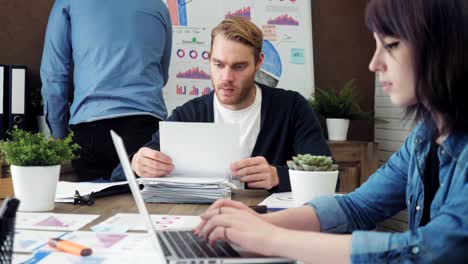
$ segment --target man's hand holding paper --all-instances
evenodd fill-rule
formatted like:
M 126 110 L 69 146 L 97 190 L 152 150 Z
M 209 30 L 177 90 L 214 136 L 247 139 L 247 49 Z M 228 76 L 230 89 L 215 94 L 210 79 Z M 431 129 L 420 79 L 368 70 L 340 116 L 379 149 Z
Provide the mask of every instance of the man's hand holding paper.
M 279 178 L 277 172 L 276 167 L 270 165 L 266 159 L 260 156 L 244 159 L 243 159 L 234 163 L 230 166 L 231 170 L 232 176 L 237 178 L 239 181 L 247 183 L 248 187 L 253 188 L 258 188 L 271 189 L 279 184 Z
M 169 156 L 161 152 L 152 149 L 147 147 L 143 147 L 133 156 L 132 163 L 132 169 L 141 177 L 159 177 L 163 176 L 168 175 L 173 171 L 174 167 L 172 160 Z
M 180 176 L 197 174 L 199 178 L 215 173 L 217 177 L 226 177 L 225 173 L 230 170 L 230 174 L 241 182 L 247 183 L 250 188 L 258 188 L 271 189 L 279 184 L 279 179 L 276 168 L 270 165 L 264 157 L 260 156 L 243 159 L 241 159 L 238 150 L 238 127 L 200 123 L 187 124 L 189 123 L 162 122 L 160 132 L 162 136 L 161 146 L 165 153 L 145 147 L 141 148 L 134 156 L 132 160 L 132 168 L 140 177 L 160 177 L 173 174 Z M 192 133 L 187 135 L 184 131 L 184 127 L 190 126 Z M 226 167 L 224 171 L 219 164 L 230 164 L 229 168 Z M 173 162 L 172 155 L 177 162 Z M 219 149 L 223 144 L 225 148 Z M 223 133 L 219 133 L 221 128 Z

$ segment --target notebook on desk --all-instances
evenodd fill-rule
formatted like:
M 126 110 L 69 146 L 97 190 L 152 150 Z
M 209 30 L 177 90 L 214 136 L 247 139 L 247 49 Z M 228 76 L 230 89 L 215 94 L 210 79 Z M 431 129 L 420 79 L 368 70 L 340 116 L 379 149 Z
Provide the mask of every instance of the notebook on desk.
M 191 230 L 176 230 L 156 231 L 140 192 L 135 176 L 131 167 L 125 147 L 121 137 L 111 130 L 111 135 L 123 169 L 135 201 L 139 212 L 147 227 L 148 233 L 155 249 L 159 254 L 160 258 L 155 263 L 205 263 L 209 264 L 220 263 L 294 263 L 294 261 L 284 258 L 259 256 L 248 252 L 235 250 L 227 242 L 218 242 L 213 247 L 203 240 L 194 235 Z

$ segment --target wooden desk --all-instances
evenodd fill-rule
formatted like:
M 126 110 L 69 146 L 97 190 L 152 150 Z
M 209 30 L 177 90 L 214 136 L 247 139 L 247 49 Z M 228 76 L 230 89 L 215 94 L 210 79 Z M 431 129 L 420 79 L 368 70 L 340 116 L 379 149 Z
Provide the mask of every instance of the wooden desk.
M 130 193 L 98 198 L 93 206 L 82 205 L 77 205 L 62 203 L 55 203 L 55 209 L 50 212 L 59 213 L 90 214 L 98 214 L 101 216 L 83 228 L 82 230 L 89 230 L 89 227 L 97 224 L 118 213 L 138 213 L 133 197 Z M 210 206 L 206 204 L 174 204 L 152 203 L 146 203 L 148 210 L 150 214 L 192 215 L 198 215 L 202 213 Z M 235 190 L 231 199 L 241 201 L 248 205 L 256 205 L 269 195 L 268 191 L 260 190 Z M 4 198 L 5 194 L 12 195 L 13 191 L 11 184 L 11 178 L 0 179 L 0 197 Z
M 356 141 L 328 141 L 328 144 L 333 157 L 339 166 L 340 172 L 340 192 L 351 192 L 365 182 L 371 174 L 372 174 L 378 169 L 378 157 L 377 153 L 378 149 L 378 144 L 374 142 Z
M 14 195 L 12 183 L 11 178 L 0 178 L 0 199 L 5 199 L 3 198 L 9 197 Z
M 60 213 L 91 214 L 98 214 L 101 216 L 83 228 L 81 230 L 89 230 L 89 227 L 97 224 L 118 213 L 138 213 L 135 203 L 131 194 L 122 194 L 113 196 L 98 198 L 93 206 L 79 205 L 75 206 L 71 204 L 57 203 L 55 209 L 51 212 Z M 151 214 L 195 215 L 199 215 L 207 209 L 209 205 L 195 204 L 166 204 L 146 203 L 148 209 Z M 382 231 L 399 232 L 407 230 L 407 211 L 402 212 L 378 225 L 377 230 Z M 244 202 L 248 205 L 256 205 L 268 196 L 268 192 L 261 190 L 235 190 L 232 199 Z M 0 179 L 0 199 L 13 195 L 13 189 L 11 183 L 11 178 Z
M 56 208 L 51 212 L 58 213 L 93 214 L 98 214 L 101 216 L 82 229 L 87 231 L 90 227 L 118 213 L 138 213 L 132 194 L 121 194 L 107 197 L 97 198 L 95 204 L 91 206 L 82 205 L 76 206 L 72 204 L 56 203 Z M 146 203 L 146 205 L 150 214 L 190 215 L 199 215 L 205 211 L 209 206 L 208 204 L 175 204 L 153 203 Z M 256 205 L 268 196 L 268 192 L 261 190 L 237 190 L 233 192 L 232 199 L 234 200 L 241 201 L 248 205 Z

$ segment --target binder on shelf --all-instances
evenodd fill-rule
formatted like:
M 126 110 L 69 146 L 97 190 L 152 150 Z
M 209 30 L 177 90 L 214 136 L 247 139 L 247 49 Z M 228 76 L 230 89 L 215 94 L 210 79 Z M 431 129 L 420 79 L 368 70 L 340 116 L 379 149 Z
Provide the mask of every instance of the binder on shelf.
M 9 119 L 9 130 L 13 130 L 14 126 L 16 126 L 20 129 L 26 129 L 26 98 L 27 90 L 26 77 L 27 71 L 26 66 L 10 66 L 10 79 L 9 92 L 10 98 L 9 102 L 10 106 Z
M 9 114 L 8 113 L 9 109 L 8 105 L 10 104 L 8 103 L 9 97 L 8 93 L 9 85 L 9 70 L 7 65 L 4 65 L 0 64 L 0 140 L 2 140 L 6 138 L 6 132 L 9 126 L 8 122 L 8 118 Z

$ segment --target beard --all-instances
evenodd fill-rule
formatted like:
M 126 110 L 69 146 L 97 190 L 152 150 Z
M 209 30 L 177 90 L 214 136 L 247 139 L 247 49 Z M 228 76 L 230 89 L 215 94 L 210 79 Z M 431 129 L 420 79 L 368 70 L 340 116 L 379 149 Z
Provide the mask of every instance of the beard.
M 215 93 L 218 99 L 221 104 L 226 105 L 233 106 L 238 105 L 242 106 L 242 105 L 247 103 L 252 97 L 255 98 L 255 91 L 256 87 L 254 83 L 255 73 L 253 73 L 250 77 L 246 79 L 243 82 L 231 83 L 220 82 L 216 84 L 212 79 L 212 84 L 215 90 Z
M 237 86 L 228 84 L 218 84 L 218 86 L 213 85 L 215 88 L 215 92 L 218 99 L 221 104 L 226 105 L 242 105 L 250 100 L 255 94 L 255 85 L 251 82 Z

